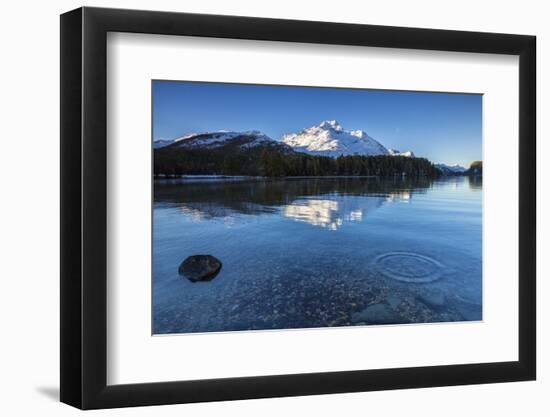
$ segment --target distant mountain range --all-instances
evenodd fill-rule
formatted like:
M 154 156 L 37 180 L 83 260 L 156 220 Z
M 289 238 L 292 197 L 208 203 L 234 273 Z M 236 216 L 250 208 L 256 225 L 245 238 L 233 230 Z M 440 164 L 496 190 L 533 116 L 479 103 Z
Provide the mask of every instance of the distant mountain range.
M 161 146 L 155 146 L 155 148 L 164 148 L 168 147 L 172 149 L 213 149 L 228 146 L 235 148 L 246 149 L 265 146 L 275 148 L 281 151 L 288 152 L 293 150 L 285 144 L 274 140 L 270 138 L 266 135 L 258 131 L 247 131 L 243 132 L 227 131 L 215 131 L 217 132 L 194 133 L 178 138 L 167 144 L 161 144 Z
M 297 152 L 302 152 L 312 155 L 336 157 L 341 156 L 359 155 L 370 156 L 385 155 L 415 157 L 412 151 L 401 152 L 397 150 L 387 148 L 361 130 L 347 131 L 335 120 L 327 120 L 316 126 L 306 128 L 298 132 L 284 135 L 280 141 L 275 141 L 259 131 L 238 132 L 230 131 L 220 131 L 200 133 L 193 133 L 171 140 L 158 140 L 154 142 L 154 148 L 158 149 L 179 143 L 179 146 L 190 147 L 213 147 L 222 146 L 237 137 L 241 136 L 256 137 L 255 144 L 265 144 L 271 141 L 287 145 Z
M 436 168 L 438 168 L 445 175 L 458 175 L 463 174 L 466 172 L 467 168 L 464 167 L 457 164 L 453 165 L 439 164 L 435 164 Z
M 158 140 L 153 143 L 155 151 L 155 173 L 240 173 L 244 175 L 265 175 L 265 166 L 282 166 L 281 170 L 275 171 L 295 172 L 295 175 L 305 175 L 311 172 L 323 175 L 334 173 L 341 175 L 340 171 L 353 175 L 382 175 L 381 172 L 395 174 L 400 173 L 429 172 L 441 175 L 465 175 L 468 170 L 458 165 L 432 164 L 424 158 L 417 158 L 412 151 L 401 152 L 397 150 L 388 148 L 361 130 L 347 131 L 335 120 L 327 120 L 316 126 L 303 129 L 299 132 L 283 135 L 279 142 L 258 131 L 219 131 L 188 134 L 172 140 Z M 352 157 L 380 157 L 376 159 L 377 169 L 363 160 L 361 167 L 355 159 L 343 169 L 339 166 L 343 161 L 329 162 L 332 160 Z M 281 164 L 272 161 L 281 157 Z M 405 164 L 408 158 L 412 163 Z M 431 168 L 426 167 L 427 162 Z M 260 156 L 264 161 L 259 161 Z M 267 159 L 273 160 L 267 163 Z
M 439 164 L 435 164 L 435 167 L 441 171 L 442 175 L 447 176 L 468 175 L 481 176 L 483 171 L 482 166 L 482 161 L 475 161 L 471 163 L 470 168 L 466 168 L 457 164 L 453 165 Z

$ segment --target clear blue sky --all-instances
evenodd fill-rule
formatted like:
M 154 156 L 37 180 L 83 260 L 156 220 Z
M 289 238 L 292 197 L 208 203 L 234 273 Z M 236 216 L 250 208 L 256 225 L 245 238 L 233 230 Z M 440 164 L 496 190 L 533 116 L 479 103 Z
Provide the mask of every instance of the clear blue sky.
M 474 160 L 482 159 L 482 95 L 325 88 L 250 85 L 216 83 L 153 81 L 153 140 L 175 138 L 188 133 L 220 130 L 224 129 L 237 131 L 258 130 L 277 140 L 284 134 L 295 132 L 307 127 L 318 125 L 321 121 L 335 119 L 347 130 L 361 129 L 387 147 L 403 151 L 412 150 L 416 155 L 425 157 L 436 163 L 459 164 L 467 166 Z

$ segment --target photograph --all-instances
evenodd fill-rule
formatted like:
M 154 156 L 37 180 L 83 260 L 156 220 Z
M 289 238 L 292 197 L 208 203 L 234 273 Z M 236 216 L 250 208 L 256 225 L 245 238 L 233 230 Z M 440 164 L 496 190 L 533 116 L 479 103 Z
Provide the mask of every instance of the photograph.
M 483 321 L 483 299 L 482 94 L 277 85 L 265 85 L 169 80 L 152 80 L 153 207 L 152 330 L 153 335 L 263 330 L 274 330 Z

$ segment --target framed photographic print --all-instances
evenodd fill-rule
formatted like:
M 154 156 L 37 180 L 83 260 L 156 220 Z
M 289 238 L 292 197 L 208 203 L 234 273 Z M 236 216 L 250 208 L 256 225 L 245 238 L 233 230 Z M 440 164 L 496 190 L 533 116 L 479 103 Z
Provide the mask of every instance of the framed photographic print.
M 536 374 L 535 183 L 535 38 L 531 36 L 82 7 L 61 16 L 61 267 L 61 401 L 85 409 L 533 380 Z

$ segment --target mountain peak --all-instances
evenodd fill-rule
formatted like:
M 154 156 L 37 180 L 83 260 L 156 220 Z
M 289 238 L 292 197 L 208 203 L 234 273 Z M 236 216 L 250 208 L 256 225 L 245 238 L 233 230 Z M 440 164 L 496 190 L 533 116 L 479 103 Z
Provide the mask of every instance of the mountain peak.
M 318 126 L 321 128 L 328 128 L 333 129 L 337 131 L 343 131 L 343 129 L 342 127 L 337 120 L 325 120 Z
M 304 129 L 297 133 L 293 133 L 285 135 L 281 138 L 282 142 L 292 147 L 295 151 L 308 153 L 315 155 L 337 157 L 341 155 L 389 155 L 388 151 L 384 146 L 361 130 L 350 131 L 346 130 L 335 120 L 325 120 L 318 125 Z

